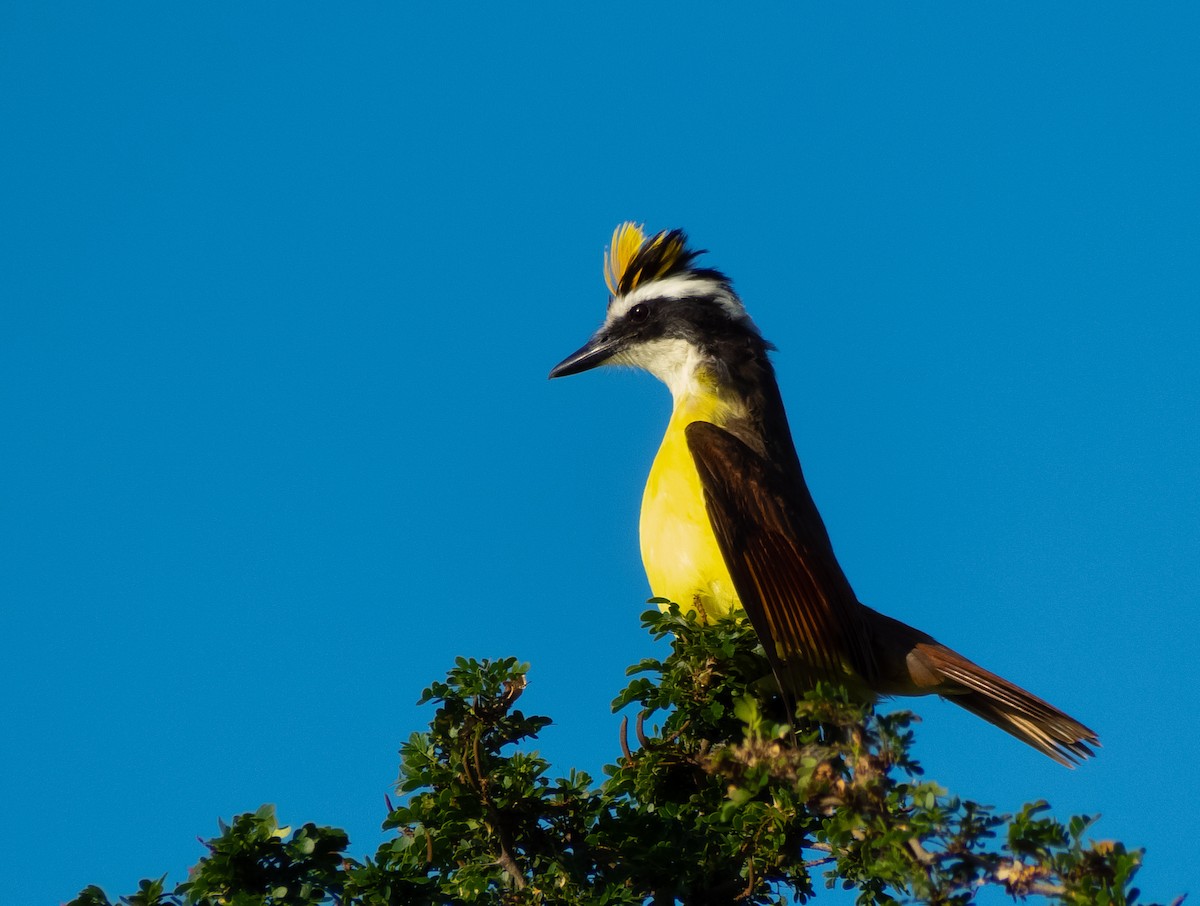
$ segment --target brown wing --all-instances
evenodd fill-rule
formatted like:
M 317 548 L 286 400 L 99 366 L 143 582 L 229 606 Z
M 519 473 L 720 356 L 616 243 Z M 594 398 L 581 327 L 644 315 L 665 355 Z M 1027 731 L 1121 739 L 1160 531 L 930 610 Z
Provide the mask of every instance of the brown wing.
M 739 598 L 783 686 L 802 692 L 820 678 L 871 686 L 877 670 L 858 602 L 833 553 L 822 522 L 801 475 L 785 476 L 730 432 L 706 422 L 694 422 L 684 430 L 703 487 L 708 516 Z

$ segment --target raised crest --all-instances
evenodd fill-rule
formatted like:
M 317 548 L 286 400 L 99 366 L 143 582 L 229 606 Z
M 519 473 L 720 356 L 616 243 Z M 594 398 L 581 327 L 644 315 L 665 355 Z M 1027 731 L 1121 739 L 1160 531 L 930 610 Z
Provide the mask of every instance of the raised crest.
M 682 230 L 662 231 L 647 239 L 642 227 L 632 222 L 625 222 L 617 227 L 604 257 L 604 274 L 607 287 L 614 297 L 627 294 L 641 285 L 687 269 L 692 260 L 702 252 L 687 250 L 687 238 Z

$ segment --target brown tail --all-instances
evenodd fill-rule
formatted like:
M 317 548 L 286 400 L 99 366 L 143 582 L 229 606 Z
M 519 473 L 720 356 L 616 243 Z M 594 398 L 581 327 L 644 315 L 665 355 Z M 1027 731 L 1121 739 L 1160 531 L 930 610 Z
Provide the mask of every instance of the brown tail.
M 1010 682 L 982 668 L 940 643 L 930 640 L 915 645 L 910 656 L 917 658 L 943 678 L 943 683 L 930 690 L 986 720 L 1062 764 L 1069 767 L 1095 754 L 1090 746 L 1100 744 L 1095 732 L 1043 700 Z

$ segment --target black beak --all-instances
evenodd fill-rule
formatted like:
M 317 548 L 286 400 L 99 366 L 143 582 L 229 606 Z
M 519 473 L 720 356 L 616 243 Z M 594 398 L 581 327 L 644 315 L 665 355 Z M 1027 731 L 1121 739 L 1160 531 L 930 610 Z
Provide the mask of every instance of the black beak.
M 617 350 L 618 344 L 615 340 L 604 337 L 598 333 L 582 347 L 557 364 L 548 374 L 551 379 L 564 376 L 574 375 L 591 369 L 603 364 L 611 358 Z

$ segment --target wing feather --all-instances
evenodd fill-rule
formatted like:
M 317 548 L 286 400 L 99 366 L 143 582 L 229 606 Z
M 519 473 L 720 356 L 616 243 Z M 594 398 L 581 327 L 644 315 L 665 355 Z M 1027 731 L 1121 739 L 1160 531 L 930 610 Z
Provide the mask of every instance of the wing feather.
M 877 671 L 857 600 L 831 548 L 822 523 L 801 476 L 786 476 L 729 431 L 706 422 L 694 422 L 684 430 L 703 488 L 708 516 L 739 598 L 780 680 L 793 691 L 805 689 L 820 679 L 871 684 Z

